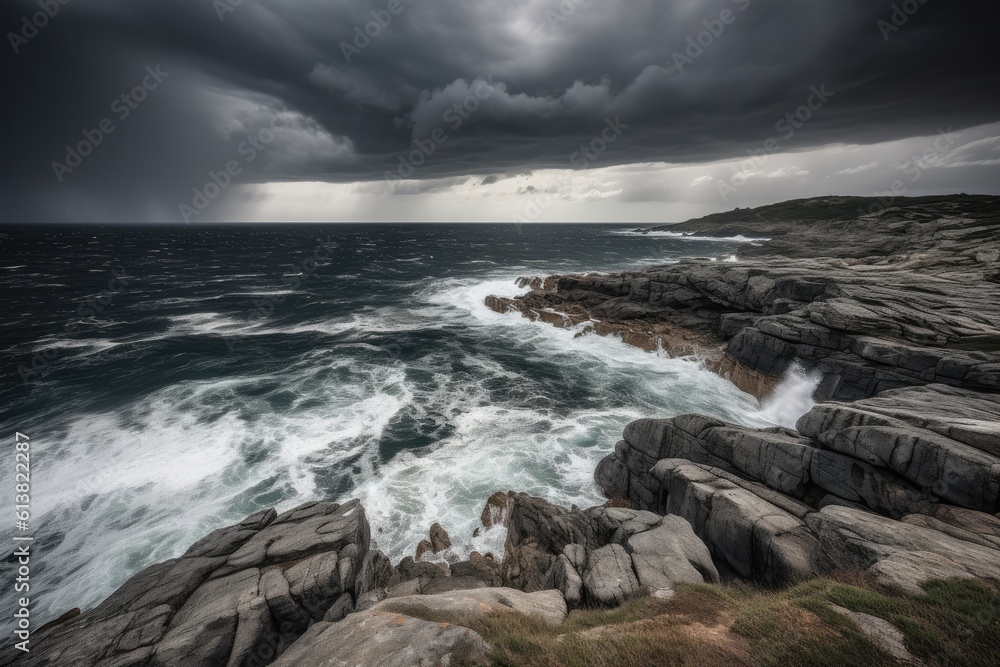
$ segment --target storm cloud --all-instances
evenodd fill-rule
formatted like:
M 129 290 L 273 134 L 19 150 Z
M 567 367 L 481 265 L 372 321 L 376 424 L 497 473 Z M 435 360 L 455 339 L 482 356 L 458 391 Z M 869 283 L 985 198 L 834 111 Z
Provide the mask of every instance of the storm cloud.
M 1000 121 L 1000 42 L 993 34 L 1000 12 L 995 3 L 935 0 L 892 2 L 865 0 L 507 0 L 498 3 L 445 0 L 44 0 L 15 0 L 0 8 L 5 36 L 3 220 L 178 220 L 185 205 L 211 204 L 196 219 L 219 217 L 254 184 L 309 183 L 354 184 L 401 178 L 397 189 L 369 188 L 369 197 L 431 196 L 442 187 L 497 175 L 485 185 L 507 182 L 503 174 L 655 164 L 708 165 L 745 158 L 750 150 L 785 155 L 831 145 L 867 146 L 986 126 Z M 943 151 L 933 168 L 955 174 L 995 174 L 1000 158 L 996 136 L 979 136 Z M 662 199 L 662 191 L 646 178 L 607 191 L 624 203 Z M 815 169 L 785 160 L 755 175 L 777 183 L 817 174 Z M 877 155 L 837 168 L 845 184 L 865 179 L 887 163 Z M 610 121 L 626 128 L 611 141 L 601 135 Z M 707 167 L 700 186 L 725 178 Z M 149 67 L 165 74 L 153 89 Z

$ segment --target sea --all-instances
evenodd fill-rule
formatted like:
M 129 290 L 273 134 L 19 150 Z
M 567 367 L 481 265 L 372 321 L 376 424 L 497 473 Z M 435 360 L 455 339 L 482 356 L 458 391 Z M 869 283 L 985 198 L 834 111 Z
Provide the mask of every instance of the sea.
M 434 521 L 449 530 L 456 558 L 475 550 L 503 555 L 502 528 L 474 535 L 485 500 L 495 491 L 520 490 L 563 505 L 591 506 L 605 502 L 592 477 L 597 461 L 611 453 L 627 422 L 696 412 L 747 425 L 790 424 L 810 406 L 808 381 L 792 377 L 766 406 L 705 369 L 698 359 L 679 359 L 627 346 L 618 339 L 558 328 L 485 308 L 487 295 L 516 296 L 518 277 L 634 269 L 696 257 L 735 262 L 748 240 L 636 233 L 631 225 L 311 224 L 196 226 L 7 226 L 0 229 L 0 288 L 3 294 L 2 506 L 0 591 L 12 591 L 17 573 L 13 536 L 31 536 L 31 597 L 33 627 L 72 608 L 91 608 L 142 568 L 180 555 L 200 537 L 266 507 L 286 510 L 308 501 L 362 499 L 371 525 L 373 542 L 395 562 L 412 553 Z M 15 433 L 30 438 L 30 516 L 26 530 L 15 527 Z M 15 595 L 3 593 L 0 626 L 8 635 Z

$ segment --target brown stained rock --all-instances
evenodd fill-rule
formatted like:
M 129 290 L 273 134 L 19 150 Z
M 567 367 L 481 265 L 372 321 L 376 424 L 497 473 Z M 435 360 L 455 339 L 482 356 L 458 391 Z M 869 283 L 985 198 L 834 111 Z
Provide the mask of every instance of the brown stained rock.
M 434 523 L 430 529 L 430 541 L 433 553 L 437 554 L 447 549 L 451 548 L 452 544 L 450 537 L 445 529 L 438 523 Z
M 690 259 L 671 265 L 614 274 L 565 275 L 519 282 L 533 291 L 513 299 L 487 298 L 491 308 L 564 327 L 585 324 L 592 333 L 615 336 L 645 350 L 663 349 L 673 356 L 699 355 L 710 368 L 759 398 L 769 395 L 793 361 L 824 376 L 817 395 L 822 400 L 858 400 L 892 389 L 936 383 L 982 391 L 1000 391 L 1000 286 L 994 256 L 1000 255 L 1000 225 L 986 200 L 964 197 L 906 200 L 890 211 L 845 213 L 846 204 L 827 198 L 789 202 L 739 214 L 740 219 L 718 225 L 719 214 L 673 227 L 704 235 L 726 235 L 738 227 L 745 236 L 770 237 L 773 241 L 742 246 L 737 263 Z M 976 441 L 978 446 L 999 448 L 997 426 L 975 419 L 950 424 L 947 437 Z
M 433 523 L 429 530 L 429 537 L 420 541 L 417 546 L 415 554 L 415 560 L 420 561 L 423 556 L 428 553 L 436 555 L 441 553 L 451 548 L 452 544 L 450 537 L 446 530 L 438 523 Z
M 425 553 L 434 553 L 432 543 L 427 539 L 422 539 L 418 544 L 416 548 L 415 560 L 419 561 Z
M 482 526 L 488 529 L 496 525 L 502 524 L 506 517 L 509 507 L 508 494 L 504 492 L 496 492 L 490 496 L 485 505 L 480 517 Z

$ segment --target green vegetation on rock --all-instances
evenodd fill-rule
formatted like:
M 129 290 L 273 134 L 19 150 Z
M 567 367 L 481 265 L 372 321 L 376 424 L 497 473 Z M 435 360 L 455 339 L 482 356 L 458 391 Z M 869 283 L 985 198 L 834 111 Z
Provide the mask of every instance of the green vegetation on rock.
M 477 631 L 492 647 L 487 663 L 459 658 L 455 664 L 520 667 L 595 666 L 622 667 L 640 666 L 737 665 L 788 667 L 795 665 L 842 667 L 853 665 L 905 665 L 877 645 L 853 621 L 834 610 L 838 607 L 886 620 L 903 633 L 906 648 L 915 659 L 931 665 L 991 666 L 1000 661 L 1000 585 L 980 580 L 929 581 L 922 596 L 909 598 L 885 593 L 866 580 L 842 573 L 776 591 L 741 583 L 720 585 L 680 585 L 673 600 L 636 599 L 614 610 L 576 610 L 559 626 L 538 619 L 508 612 L 490 613 L 472 621 L 427 610 L 424 620 L 462 625 Z

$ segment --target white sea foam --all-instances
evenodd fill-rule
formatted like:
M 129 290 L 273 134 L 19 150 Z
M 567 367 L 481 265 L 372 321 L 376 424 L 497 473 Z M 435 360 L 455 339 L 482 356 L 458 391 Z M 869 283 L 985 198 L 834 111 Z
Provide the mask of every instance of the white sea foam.
M 701 236 L 691 233 L 686 234 L 684 233 L 665 231 L 655 231 L 643 232 L 631 230 L 632 231 L 615 231 L 610 233 L 615 234 L 677 240 L 712 242 L 747 243 L 757 243 L 770 241 L 772 238 L 764 237 L 748 237 L 743 235 L 739 235 L 727 237 Z
M 564 505 L 590 506 L 603 500 L 593 480 L 593 468 L 613 447 L 626 423 L 640 417 L 705 412 L 740 423 L 764 424 L 755 401 L 693 360 L 678 359 L 628 346 L 620 340 L 581 333 L 494 312 L 483 305 L 486 295 L 514 296 L 523 292 L 508 273 L 480 280 L 428 280 L 404 306 L 368 308 L 349 317 L 285 325 L 264 322 L 251 326 L 232 315 L 207 312 L 170 317 L 167 332 L 148 337 L 289 334 L 311 331 L 336 334 L 457 329 L 475 336 L 475 345 L 509 352 L 519 363 L 508 366 L 502 356 L 454 346 L 427 349 L 421 358 L 379 357 L 376 346 L 358 341 L 316 346 L 282 368 L 255 376 L 178 383 L 145 396 L 112 413 L 75 414 L 43 449 L 36 492 L 38 526 L 64 538 L 46 554 L 41 614 L 93 605 L 141 567 L 178 555 L 207 532 L 239 520 L 259 507 L 276 505 L 280 511 L 313 499 L 360 497 L 365 504 L 375 541 L 395 561 L 411 553 L 432 523 L 439 522 L 452 534 L 455 554 L 464 558 L 472 549 L 501 556 L 504 531 L 495 529 L 472 536 L 485 501 L 494 491 L 521 490 Z M 381 449 L 395 420 L 403 416 L 426 425 L 436 434 L 426 446 L 397 453 L 386 461 Z M 584 385 L 549 395 L 535 377 L 536 369 Z M 510 399 L 494 387 L 510 387 Z
M 413 398 L 403 385 L 402 369 L 372 366 L 357 373 L 367 379 L 352 384 L 317 380 L 324 370 L 301 365 L 280 375 L 175 385 L 137 402 L 124 412 L 84 415 L 70 421 L 64 434 L 40 445 L 39 469 L 45 468 L 35 485 L 34 515 L 42 529 L 63 534 L 58 546 L 46 551 L 44 606 L 52 610 L 95 604 L 141 565 L 175 557 L 210 530 L 237 521 L 261 505 L 275 504 L 268 497 L 287 498 L 278 505 L 281 510 L 322 496 L 320 472 L 361 456 L 364 476 L 371 476 L 383 428 Z M 283 394 L 292 396 L 289 406 L 277 411 L 268 401 Z
M 813 396 L 822 379 L 821 374 L 806 372 L 799 364 L 794 364 L 787 372 L 779 385 L 774 392 L 763 404 L 759 413 L 760 418 L 777 425 L 794 429 L 798 419 L 812 409 L 816 405 Z

